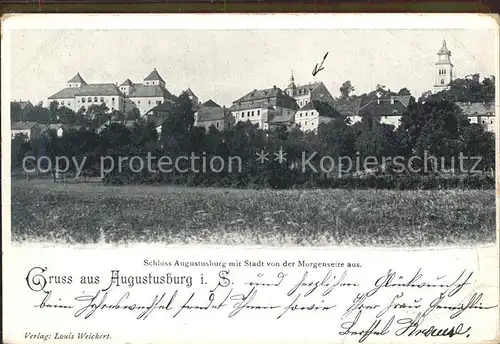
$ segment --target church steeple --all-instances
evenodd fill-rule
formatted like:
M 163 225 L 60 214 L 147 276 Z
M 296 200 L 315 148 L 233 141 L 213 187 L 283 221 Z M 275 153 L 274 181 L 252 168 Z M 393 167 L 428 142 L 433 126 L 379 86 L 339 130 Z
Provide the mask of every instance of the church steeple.
M 437 54 L 438 56 L 438 61 L 435 63 L 438 64 L 451 64 L 451 51 L 447 48 L 446 41 L 447 40 L 443 39 L 442 46 L 439 50 Z
M 451 61 L 451 51 L 447 47 L 446 41 L 447 40 L 443 39 L 442 46 L 439 50 L 437 54 L 438 56 L 438 60 L 435 64 L 435 73 L 434 92 L 437 92 L 448 89 L 450 84 L 453 79 L 453 65 Z
M 294 84 L 294 79 L 293 70 L 291 70 L 290 82 L 288 86 L 288 88 L 292 88 L 292 89 L 296 87 L 295 82 Z
M 296 91 L 296 86 L 294 80 L 293 70 L 291 70 L 291 75 L 289 81 L 289 83 L 286 89 L 285 88 L 285 93 L 291 97 L 293 97 Z

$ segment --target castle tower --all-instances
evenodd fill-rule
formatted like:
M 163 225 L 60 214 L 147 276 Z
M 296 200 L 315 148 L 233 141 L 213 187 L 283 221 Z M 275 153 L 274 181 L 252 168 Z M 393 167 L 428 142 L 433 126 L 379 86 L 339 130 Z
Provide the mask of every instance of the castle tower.
M 296 86 L 294 82 L 293 70 L 291 72 L 290 82 L 286 89 L 286 93 L 290 96 L 293 97 L 295 92 Z
M 162 77 L 161 77 L 155 67 L 154 70 L 144 79 L 143 84 L 144 85 L 159 85 L 164 87 L 167 85 L 166 84 Z
M 80 75 L 78 72 L 73 78 L 67 81 L 68 87 L 73 88 L 79 88 L 83 86 L 88 85 Z
M 438 53 L 438 60 L 435 64 L 434 72 L 435 76 L 434 85 L 434 89 L 433 87 L 435 93 L 448 89 L 450 84 L 453 79 L 453 65 L 451 62 L 451 51 L 447 48 L 445 39 L 443 41 L 442 46 Z

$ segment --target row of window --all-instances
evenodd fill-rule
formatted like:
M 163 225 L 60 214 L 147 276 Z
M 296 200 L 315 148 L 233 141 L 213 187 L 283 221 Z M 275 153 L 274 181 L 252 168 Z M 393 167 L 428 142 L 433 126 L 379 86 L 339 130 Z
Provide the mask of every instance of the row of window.
M 307 104 L 308 102 L 308 101 L 306 98 L 305 100 L 301 100 L 297 103 L 299 103 L 298 105 L 301 107 Z
M 104 97 L 100 97 L 99 101 L 98 98 L 98 97 L 94 97 L 93 99 L 95 103 L 96 102 L 100 101 L 102 104 L 104 101 Z M 81 100 L 82 103 L 85 103 L 86 101 L 85 97 L 82 97 Z M 92 97 L 88 97 L 87 100 L 88 102 L 92 102 Z M 111 101 L 114 102 L 115 100 L 114 96 L 112 99 L 111 97 Z
M 439 69 L 439 75 L 446 75 L 446 69 Z
M 158 105 L 162 103 L 160 102 L 162 101 L 158 100 L 155 102 L 157 106 Z M 138 100 L 137 103 L 133 102 L 134 105 L 140 105 L 140 100 Z M 150 100 L 148 100 L 148 105 L 151 105 L 152 103 L 152 101 Z
M 489 121 L 482 119 L 484 120 L 480 121 L 483 123 L 481 124 L 488 124 L 487 122 Z M 492 119 L 491 120 L 490 118 L 489 123 L 490 124 L 494 124 L 494 120 Z M 469 118 L 469 122 L 471 122 L 471 118 Z
M 222 125 L 218 120 L 215 124 L 215 126 L 216 128 L 220 128 Z M 227 122 L 229 123 L 226 123 L 226 127 L 229 128 L 231 126 L 231 122 Z
M 315 126 L 316 122 L 314 121 L 310 121 L 312 122 L 309 122 L 310 127 L 311 126 Z M 306 127 L 308 125 L 308 121 L 307 121 L 304 122 Z
M 252 115 L 252 118 L 255 114 L 255 111 L 247 111 L 247 117 L 251 117 Z M 256 110 L 256 115 L 259 116 L 260 116 L 260 110 Z M 245 117 L 245 112 L 242 112 L 241 114 L 241 118 Z
M 301 113 L 300 112 L 300 117 L 303 117 L 303 114 L 304 114 L 305 118 L 306 116 L 307 118 L 308 114 L 306 111 L 305 113 Z M 310 116 L 313 116 L 314 115 L 314 111 L 311 111 L 310 114 Z
M 309 94 L 309 90 L 307 89 L 297 89 L 296 92 L 297 95 L 304 95 Z M 293 90 L 290 90 L 289 93 L 290 96 L 293 96 Z

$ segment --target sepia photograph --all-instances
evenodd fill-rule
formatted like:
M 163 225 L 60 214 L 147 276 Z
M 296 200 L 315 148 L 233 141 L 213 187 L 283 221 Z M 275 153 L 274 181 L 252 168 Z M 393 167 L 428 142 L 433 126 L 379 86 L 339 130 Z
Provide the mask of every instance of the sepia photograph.
M 449 29 L 298 28 L 294 29 L 102 29 L 89 27 L 84 29 L 17 29 L 10 32 L 8 84 L 10 107 L 12 246 L 34 243 L 68 246 L 94 244 L 127 245 L 137 243 L 159 243 L 167 245 L 238 245 L 276 247 L 313 246 L 424 247 L 491 244 L 496 242 L 495 209 L 495 137 L 499 128 L 496 117 L 497 30 L 489 28 Z

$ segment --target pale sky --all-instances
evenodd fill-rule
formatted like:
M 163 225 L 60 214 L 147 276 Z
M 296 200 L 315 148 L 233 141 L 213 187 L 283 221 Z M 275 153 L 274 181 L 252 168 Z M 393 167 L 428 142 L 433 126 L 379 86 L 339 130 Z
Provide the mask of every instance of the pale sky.
M 11 100 L 20 99 L 38 102 L 66 87 L 66 82 L 79 72 L 87 83 L 115 82 L 119 84 L 127 78 L 140 83 L 155 67 L 166 82 L 168 90 L 177 95 L 184 89 L 190 87 L 202 102 L 211 99 L 222 105 L 230 106 L 232 102 L 252 90 L 275 86 L 283 88 L 288 84 L 291 70 L 294 74 L 296 84 L 323 81 L 334 97 L 339 95 L 339 88 L 344 81 L 351 80 L 357 94 L 373 90 L 376 84 L 383 84 L 395 91 L 407 86 L 416 98 L 424 91 L 432 89 L 436 55 L 445 37 L 451 51 L 455 77 L 461 77 L 473 73 L 480 73 L 482 77 L 495 74 L 494 31 L 486 29 L 470 30 L 343 30 L 337 29 L 317 30 L 146 30 L 16 30 L 12 32 L 11 63 Z M 321 70 L 314 78 L 311 73 L 316 63 L 321 61 L 326 52 L 330 52 Z

